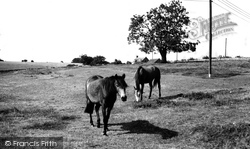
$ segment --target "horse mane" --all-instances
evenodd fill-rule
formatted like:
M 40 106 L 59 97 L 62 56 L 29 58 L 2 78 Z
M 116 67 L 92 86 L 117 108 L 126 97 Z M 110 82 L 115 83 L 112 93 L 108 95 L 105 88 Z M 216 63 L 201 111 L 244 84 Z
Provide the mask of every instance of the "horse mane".
M 121 87 L 125 87 L 124 88 L 128 87 L 127 83 L 123 80 L 125 77 L 125 73 L 124 76 L 117 76 L 117 75 L 104 78 L 102 81 L 102 86 L 106 93 L 107 94 L 111 94 L 115 93 L 116 95 L 117 91 L 117 90 L 114 83 L 116 79 L 119 83 L 120 82 Z M 121 81 L 122 80 L 124 81 Z
M 139 84 L 140 74 L 140 70 L 144 68 L 141 66 L 139 66 L 136 72 L 134 77 L 136 84 L 135 84 L 137 89 L 138 87 L 139 89 Z
M 115 76 L 112 76 L 104 78 L 102 82 L 104 83 L 102 85 L 106 92 L 109 93 L 111 92 L 112 94 L 112 92 L 115 93 L 117 92 L 115 86 L 114 87 Z

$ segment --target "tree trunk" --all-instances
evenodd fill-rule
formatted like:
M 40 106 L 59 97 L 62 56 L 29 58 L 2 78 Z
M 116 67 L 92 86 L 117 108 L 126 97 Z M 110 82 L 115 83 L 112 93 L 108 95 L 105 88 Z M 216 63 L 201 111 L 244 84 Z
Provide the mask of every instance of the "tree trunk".
M 160 50 L 160 53 L 162 58 L 161 62 L 163 63 L 167 63 L 167 54 L 166 50 Z

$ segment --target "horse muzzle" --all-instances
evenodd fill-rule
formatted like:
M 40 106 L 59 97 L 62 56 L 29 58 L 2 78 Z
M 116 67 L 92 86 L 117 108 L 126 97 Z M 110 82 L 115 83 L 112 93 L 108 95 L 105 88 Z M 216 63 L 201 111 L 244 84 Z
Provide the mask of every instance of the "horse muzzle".
M 122 96 L 121 99 L 124 103 L 127 99 L 127 96 L 125 95 L 126 96 Z

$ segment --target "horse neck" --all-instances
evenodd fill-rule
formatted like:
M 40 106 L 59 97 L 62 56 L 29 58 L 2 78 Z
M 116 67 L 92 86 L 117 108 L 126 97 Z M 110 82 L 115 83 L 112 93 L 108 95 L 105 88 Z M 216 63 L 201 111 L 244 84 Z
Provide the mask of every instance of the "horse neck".
M 140 82 L 139 81 L 141 76 L 140 75 L 140 70 L 143 69 L 141 65 L 137 70 L 135 76 L 135 85 L 138 90 L 140 90 Z
M 108 77 L 104 79 L 103 82 L 103 86 L 107 93 L 117 93 L 117 92 L 116 88 L 114 84 L 115 80 L 113 77 Z

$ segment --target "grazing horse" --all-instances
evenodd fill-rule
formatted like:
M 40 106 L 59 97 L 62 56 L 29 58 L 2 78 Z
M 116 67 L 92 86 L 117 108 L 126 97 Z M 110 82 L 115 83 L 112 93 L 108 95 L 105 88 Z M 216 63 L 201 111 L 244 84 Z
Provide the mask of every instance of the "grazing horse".
M 110 113 L 113 107 L 117 97 L 117 93 L 120 96 L 122 101 L 126 101 L 127 100 L 126 91 L 127 85 L 124 79 L 125 79 L 125 73 L 121 76 L 116 75 L 114 76 L 103 78 L 102 76 L 96 75 L 89 78 L 87 80 L 85 85 L 86 101 L 85 113 L 89 113 L 90 117 L 90 123 L 93 127 L 94 126 L 92 118 L 92 114 L 95 107 L 95 109 L 97 117 L 97 127 L 100 128 L 100 122 L 99 109 L 101 105 L 102 107 L 103 120 L 104 126 L 104 130 L 102 134 L 107 135 L 108 126 L 108 122 L 110 115 Z
M 135 81 L 135 88 L 134 86 L 135 92 L 135 97 L 137 102 L 140 101 L 142 101 L 143 95 L 144 84 L 147 83 L 149 83 L 150 91 L 148 99 L 149 98 L 151 97 L 152 89 L 152 88 L 158 84 L 159 94 L 159 99 L 161 96 L 161 90 L 160 79 L 161 77 L 159 68 L 158 68 L 154 66 L 150 66 L 144 67 L 140 66 L 137 70 L 134 77 Z

